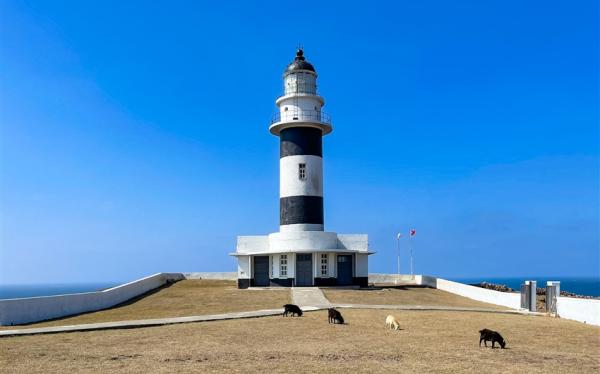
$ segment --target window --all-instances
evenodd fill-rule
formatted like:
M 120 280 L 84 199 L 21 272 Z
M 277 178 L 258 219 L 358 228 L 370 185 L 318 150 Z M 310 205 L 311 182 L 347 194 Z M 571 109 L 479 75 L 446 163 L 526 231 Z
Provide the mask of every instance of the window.
M 280 278 L 287 277 L 287 255 L 281 255 L 280 258 Z
M 327 276 L 328 272 L 328 254 L 321 254 L 321 276 Z
M 306 178 L 306 164 L 304 163 L 300 163 L 299 166 L 299 179 L 301 180 L 305 180 Z

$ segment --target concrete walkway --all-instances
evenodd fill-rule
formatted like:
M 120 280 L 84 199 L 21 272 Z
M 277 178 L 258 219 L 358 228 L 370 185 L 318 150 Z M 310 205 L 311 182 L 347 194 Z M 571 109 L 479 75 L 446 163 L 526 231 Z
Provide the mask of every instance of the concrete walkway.
M 98 323 L 34 328 L 30 328 L 10 330 L 0 330 L 0 338 L 4 337 L 43 334 L 101 330 L 150 327 L 182 323 L 201 322 L 246 318 L 251 318 L 281 315 L 284 309 L 269 309 L 254 311 L 229 313 L 213 315 L 168 318 L 124 321 Z M 319 306 L 302 306 L 303 311 L 313 311 L 325 309 L 329 307 L 360 309 L 382 309 L 416 311 L 441 311 L 474 312 L 531 315 L 540 316 L 546 314 L 516 310 L 506 310 L 490 309 L 449 307 L 404 305 L 382 305 L 360 304 L 331 304 L 323 297 L 329 304 Z M 306 296 L 306 300 L 312 304 L 320 299 L 316 296 L 312 297 Z M 301 298 L 309 293 L 300 292 L 297 296 Z
M 87 331 L 111 329 L 132 328 L 157 326 L 193 322 L 201 322 L 223 320 L 245 318 L 251 318 L 278 315 L 282 314 L 283 309 L 268 309 L 255 311 L 230 313 L 211 315 L 182 317 L 136 320 L 85 324 L 61 326 L 46 327 L 9 330 L 0 330 L 0 337 L 6 336 L 39 334 L 52 333 L 82 331 Z
M 331 304 L 320 289 L 316 287 L 291 287 L 292 293 L 292 303 L 297 305 L 303 308 L 305 307 L 328 308 Z

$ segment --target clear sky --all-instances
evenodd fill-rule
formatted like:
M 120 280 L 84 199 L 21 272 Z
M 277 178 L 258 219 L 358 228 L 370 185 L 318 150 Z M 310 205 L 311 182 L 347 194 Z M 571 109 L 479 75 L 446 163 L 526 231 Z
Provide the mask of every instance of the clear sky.
M 128 280 L 159 271 L 235 271 L 235 260 L 227 254 L 235 250 L 236 235 L 266 234 L 278 230 L 278 139 L 267 132 L 282 86 L 281 76 L 300 42 L 319 73 L 319 90 L 333 119 L 334 131 L 324 139 L 325 229 L 342 233 L 366 233 L 370 235 L 371 272 L 395 272 L 396 232 L 417 228 L 414 244 L 415 272 L 448 277 L 507 276 L 599 276 L 599 138 L 598 1 L 505 1 L 317 2 L 149 1 L 0 1 L 0 134 L 1 181 L 0 283 L 80 282 Z M 407 239 L 401 239 L 403 272 L 407 272 Z

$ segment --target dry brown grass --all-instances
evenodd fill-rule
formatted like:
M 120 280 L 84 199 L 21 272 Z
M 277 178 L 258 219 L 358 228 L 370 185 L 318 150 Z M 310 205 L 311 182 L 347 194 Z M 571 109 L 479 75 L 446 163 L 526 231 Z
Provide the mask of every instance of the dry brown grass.
M 498 309 L 507 309 L 506 307 L 480 302 L 443 291 L 435 289 L 413 287 L 391 288 L 379 289 L 323 289 L 325 295 L 331 302 L 336 303 L 370 304 L 395 305 L 443 306 L 456 307 Z
M 27 327 L 41 327 L 116 321 L 188 316 L 213 314 L 264 309 L 280 308 L 291 300 L 289 289 L 273 290 L 238 290 L 235 282 L 231 281 L 205 280 L 184 280 L 133 300 L 111 309 L 27 325 Z M 3 327 L 1 329 L 18 328 L 23 328 L 24 324 L 19 326 Z
M 326 311 L 305 313 L 301 318 L 272 317 L 176 325 L 128 330 L 114 330 L 0 338 L 0 372 L 164 372 L 301 372 L 438 372 L 445 373 L 468 372 L 506 372 L 591 373 L 600 370 L 600 328 L 570 321 L 540 317 L 486 313 L 393 311 L 400 321 L 402 330 L 397 332 L 384 329 L 384 320 L 389 310 L 341 310 L 348 325 L 328 325 Z M 508 342 L 506 350 L 478 347 L 478 330 L 484 327 L 500 331 Z

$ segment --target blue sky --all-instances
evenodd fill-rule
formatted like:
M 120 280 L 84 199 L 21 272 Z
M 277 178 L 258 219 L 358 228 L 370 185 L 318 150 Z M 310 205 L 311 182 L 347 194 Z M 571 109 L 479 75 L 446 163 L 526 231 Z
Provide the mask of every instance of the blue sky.
M 509 276 L 599 276 L 598 6 L 596 1 L 560 2 L 547 1 L 291 2 L 187 2 L 99 1 L 95 2 L 1 1 L 0 6 L 0 283 L 123 281 L 159 271 L 233 271 L 236 235 L 265 234 L 278 230 L 278 141 L 267 129 L 282 87 L 281 74 L 300 42 L 319 73 L 319 89 L 333 118 L 334 132 L 324 139 L 326 229 L 343 233 L 368 233 L 375 256 L 371 256 L 370 271 L 395 272 L 396 232 L 417 228 L 414 244 L 416 272 L 448 277 Z M 407 240 L 401 241 L 403 271 L 407 271 Z

